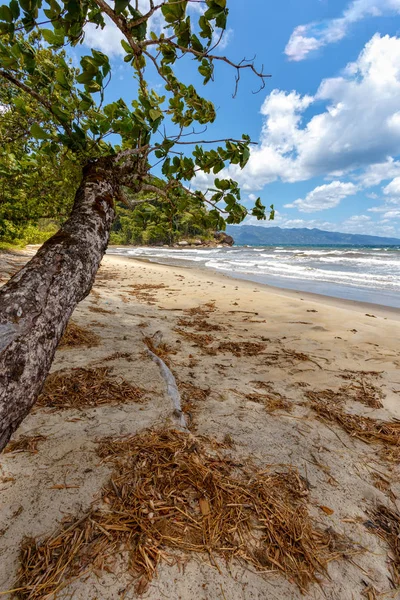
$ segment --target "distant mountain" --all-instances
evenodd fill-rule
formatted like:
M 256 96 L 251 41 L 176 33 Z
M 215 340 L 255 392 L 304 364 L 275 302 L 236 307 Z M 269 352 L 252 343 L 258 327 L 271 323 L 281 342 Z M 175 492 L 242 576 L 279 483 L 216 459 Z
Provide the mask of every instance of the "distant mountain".
M 324 231 L 319 229 L 297 228 L 288 229 L 277 227 L 269 227 L 245 225 L 228 225 L 226 229 L 226 233 L 234 238 L 236 245 L 303 245 L 307 246 L 312 245 L 342 245 L 340 246 L 353 245 L 366 246 L 370 245 L 377 246 L 400 245 L 400 239 L 375 236 Z

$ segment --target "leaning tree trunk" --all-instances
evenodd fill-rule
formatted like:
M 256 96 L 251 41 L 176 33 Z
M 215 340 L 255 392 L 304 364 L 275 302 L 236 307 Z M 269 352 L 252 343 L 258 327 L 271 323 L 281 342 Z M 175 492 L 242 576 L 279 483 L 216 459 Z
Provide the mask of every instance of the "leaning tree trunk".
M 111 226 L 115 215 L 114 200 L 118 192 L 118 185 L 114 178 L 111 160 L 101 159 L 84 167 L 82 182 L 76 194 L 71 216 L 60 230 L 42 246 L 34 257 L 6 284 L 0 290 L 0 451 L 4 448 L 10 437 L 31 409 L 43 385 L 53 360 L 56 349 L 70 317 L 76 306 L 89 292 L 108 243 Z

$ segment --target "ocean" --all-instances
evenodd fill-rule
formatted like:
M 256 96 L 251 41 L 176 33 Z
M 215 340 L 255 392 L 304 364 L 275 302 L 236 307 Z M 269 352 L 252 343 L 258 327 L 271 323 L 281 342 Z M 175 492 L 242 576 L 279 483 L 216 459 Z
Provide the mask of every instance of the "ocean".
M 109 248 L 108 253 L 143 259 L 158 263 L 201 267 L 226 274 L 233 277 L 284 288 L 400 308 L 400 247 L 376 247 L 278 246 L 233 246 L 235 247 L 177 249 L 153 247 L 137 247 Z

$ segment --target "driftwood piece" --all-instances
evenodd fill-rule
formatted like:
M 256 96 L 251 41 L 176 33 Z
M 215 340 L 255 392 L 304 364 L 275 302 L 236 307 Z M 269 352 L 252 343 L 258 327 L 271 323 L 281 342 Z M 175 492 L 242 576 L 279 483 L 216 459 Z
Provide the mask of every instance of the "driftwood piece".
M 177 420 L 178 424 L 184 431 L 188 432 L 185 416 L 182 410 L 180 393 L 174 376 L 170 369 L 160 357 L 146 345 L 146 351 L 153 361 L 159 366 L 161 373 L 166 385 L 167 394 L 171 400 L 173 407 L 173 417 Z M 153 337 L 153 344 L 154 350 L 162 342 L 162 334 L 158 332 Z

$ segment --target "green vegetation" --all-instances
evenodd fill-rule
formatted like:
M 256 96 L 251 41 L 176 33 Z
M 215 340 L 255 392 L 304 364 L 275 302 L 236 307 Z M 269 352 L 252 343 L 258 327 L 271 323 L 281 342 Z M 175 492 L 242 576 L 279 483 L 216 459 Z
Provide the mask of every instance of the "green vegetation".
M 166 201 L 161 197 L 147 194 L 140 194 L 131 202 L 132 208 L 128 209 L 120 205 L 117 209 L 117 214 L 111 234 L 111 243 L 118 244 L 147 245 L 155 245 L 170 244 L 183 239 L 198 239 L 205 240 L 212 239 L 215 228 L 215 218 L 204 207 L 187 194 L 182 194 L 178 202 Z
M 44 116 L 37 104 L 29 95 L 6 80 L 1 82 L 0 89 L 0 239 L 2 245 L 24 246 L 28 243 L 42 243 L 56 232 L 62 222 L 71 211 L 74 195 L 81 176 L 80 158 L 61 146 L 55 146 L 50 150 L 43 147 L 42 142 L 32 135 L 39 121 L 44 122 Z M 64 61 L 65 53 L 56 54 L 47 49 L 43 49 L 39 42 L 40 37 L 36 34 L 29 37 L 37 53 L 44 76 L 50 76 L 54 63 Z
M 8 221 L 2 223 L 7 229 L 7 234 L 1 237 L 0 246 L 0 250 L 7 250 L 15 248 L 22 248 L 29 244 L 42 244 L 59 230 L 59 223 L 48 221 L 40 223 L 34 225 L 30 224 L 22 226 L 17 229 L 13 227 Z
M 205 12 L 199 18 L 189 11 L 191 0 L 166 0 L 156 7 L 150 2 L 148 12 L 141 12 L 124 0 L 117 0 L 111 8 L 101 2 L 74 0 L 59 4 L 53 0 L 11 0 L 9 5 L 0 6 L 0 238 L 3 243 L 41 242 L 54 230 L 43 225 L 50 218 L 54 224 L 62 224 L 71 212 L 74 195 L 81 181 L 82 168 L 90 161 L 105 156 L 115 157 L 115 166 L 120 167 L 130 161 L 132 175 L 121 177 L 121 186 L 130 189 L 131 196 L 146 194 L 153 185 L 152 165 L 157 165 L 163 179 L 156 179 L 157 199 L 129 212 L 129 204 L 120 210 L 112 238 L 128 243 L 153 243 L 173 241 L 182 235 L 207 236 L 210 228 L 225 229 L 225 223 L 239 223 L 249 212 L 260 219 L 266 218 L 259 198 L 250 212 L 240 203 L 240 189 L 232 179 L 215 179 L 213 187 L 207 191 L 189 191 L 186 182 L 192 180 L 197 171 L 216 175 L 230 163 L 244 168 L 250 156 L 250 138 L 245 134 L 238 140 L 228 139 L 213 143 L 208 147 L 198 142 L 194 133 L 196 123 L 203 129 L 217 117 L 212 103 L 201 96 L 195 88 L 178 80 L 173 67 L 178 59 L 190 56 L 205 85 L 213 78 L 216 64 L 224 61 L 235 67 L 238 82 L 241 69 L 251 69 L 263 84 L 265 75 L 248 62 L 234 64 L 214 52 L 213 40 L 225 29 L 228 13 L 226 0 L 205 0 Z M 68 46 L 82 43 L 85 23 L 90 22 L 101 28 L 108 27 L 105 14 L 124 35 L 121 44 L 136 81 L 130 105 L 122 99 L 106 104 L 104 95 L 112 74 L 109 56 L 94 49 L 80 59 L 80 68 L 75 68 L 68 56 Z M 146 83 L 151 67 L 164 88 L 164 95 L 160 95 Z M 154 12 L 159 12 L 165 24 L 165 29 L 152 31 Z M 121 194 L 119 205 L 124 204 Z

